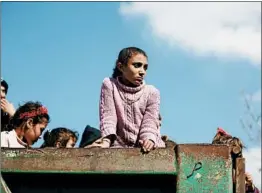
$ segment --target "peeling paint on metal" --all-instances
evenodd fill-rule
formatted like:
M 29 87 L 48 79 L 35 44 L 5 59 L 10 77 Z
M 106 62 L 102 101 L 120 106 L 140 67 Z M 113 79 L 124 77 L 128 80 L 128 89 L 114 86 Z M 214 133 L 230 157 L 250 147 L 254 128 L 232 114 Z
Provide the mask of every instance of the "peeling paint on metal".
M 208 145 L 179 145 L 177 152 L 178 152 L 178 172 L 177 193 L 203 193 L 207 192 L 220 193 L 233 193 L 232 180 L 232 163 L 229 151 L 226 146 L 222 147 L 216 147 Z M 202 167 L 196 171 L 193 170 L 197 162 L 200 162 Z M 194 175 L 187 177 L 193 172 Z
M 2 150 L 1 155 L 2 172 L 15 173 L 67 173 L 83 175 L 94 174 L 146 174 L 154 175 L 159 174 L 176 176 L 176 190 L 173 192 L 180 193 L 233 193 L 232 168 L 232 162 L 229 147 L 224 145 L 196 144 L 185 144 L 177 145 L 174 143 L 164 148 L 159 148 L 147 154 L 142 154 L 139 148 L 129 149 L 102 149 L 98 148 L 86 149 L 81 148 L 71 149 L 58 149 L 54 148 L 38 149 L 8 149 Z
M 9 156 L 11 150 L 6 150 L 2 151 L 2 171 L 11 172 L 43 172 L 62 173 L 60 172 L 69 173 L 138 173 L 153 174 L 158 173 L 175 175 L 176 171 L 174 165 L 176 159 L 174 150 L 170 148 L 157 149 L 147 154 L 142 154 L 139 148 L 129 149 L 101 149 L 97 148 L 87 149 L 82 148 L 76 149 L 49 149 L 35 150 L 18 150 L 16 157 L 19 159 L 14 159 Z

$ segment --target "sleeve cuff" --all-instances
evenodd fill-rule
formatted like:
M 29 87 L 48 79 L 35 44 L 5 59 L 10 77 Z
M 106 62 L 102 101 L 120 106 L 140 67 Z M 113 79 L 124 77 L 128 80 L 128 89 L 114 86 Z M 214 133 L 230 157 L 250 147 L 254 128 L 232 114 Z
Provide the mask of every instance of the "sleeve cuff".
M 152 133 L 149 133 L 141 135 L 141 140 L 145 141 L 146 140 L 152 140 L 154 143 L 154 147 L 156 144 L 156 136 Z

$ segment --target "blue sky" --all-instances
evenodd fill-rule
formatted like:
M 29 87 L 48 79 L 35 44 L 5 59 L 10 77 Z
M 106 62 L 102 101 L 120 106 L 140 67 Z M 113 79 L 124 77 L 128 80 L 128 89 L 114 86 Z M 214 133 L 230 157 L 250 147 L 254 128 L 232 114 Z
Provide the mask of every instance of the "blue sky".
M 213 54 L 197 54 L 176 44 L 172 44 L 160 37 L 154 29 L 154 23 L 148 24 L 147 15 L 128 16 L 121 12 L 121 2 L 77 2 L 71 3 L 51 2 L 3 2 L 2 6 L 1 61 L 1 75 L 10 84 L 8 98 L 15 106 L 29 100 L 38 100 L 47 106 L 52 120 L 48 128 L 53 128 L 63 126 L 76 130 L 81 134 L 87 124 L 98 128 L 99 124 L 98 107 L 101 84 L 105 77 L 111 76 L 113 67 L 119 51 L 123 48 L 129 46 L 136 46 L 145 50 L 149 57 L 149 69 L 146 79 L 146 83 L 155 85 L 161 91 L 161 112 L 163 119 L 162 134 L 167 134 L 172 139 L 179 143 L 210 143 L 219 125 L 234 135 L 240 137 L 249 145 L 248 139 L 239 122 L 240 116 L 244 116 L 244 104 L 241 99 L 240 90 L 245 89 L 250 95 L 261 89 L 261 69 L 257 63 L 250 59 L 249 54 L 246 58 L 236 57 L 231 58 Z M 260 110 L 260 102 L 251 103 L 256 109 Z M 194 29 L 190 34 L 195 37 Z M 42 144 L 42 139 L 36 145 Z

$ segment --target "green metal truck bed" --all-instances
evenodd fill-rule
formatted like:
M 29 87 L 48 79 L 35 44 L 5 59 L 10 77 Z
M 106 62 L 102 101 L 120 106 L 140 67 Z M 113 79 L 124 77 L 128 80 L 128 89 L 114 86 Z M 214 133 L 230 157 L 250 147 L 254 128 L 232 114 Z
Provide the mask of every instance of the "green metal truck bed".
M 236 183 L 233 183 L 232 162 L 230 151 L 228 146 L 222 145 L 198 144 L 181 144 L 177 145 L 171 143 L 165 148 L 156 149 L 148 154 L 143 154 L 138 148 L 122 149 L 104 149 L 96 148 L 86 149 L 82 148 L 68 149 L 2 149 L 1 154 L 1 170 L 2 176 L 8 187 L 13 193 L 24 192 L 29 193 L 33 192 L 62 193 L 72 193 L 93 192 L 97 193 L 108 192 L 120 193 L 125 192 L 152 193 L 156 192 L 190 193 L 243 193 L 243 180 L 244 172 L 243 159 L 240 169 L 237 167 L 237 174 Z

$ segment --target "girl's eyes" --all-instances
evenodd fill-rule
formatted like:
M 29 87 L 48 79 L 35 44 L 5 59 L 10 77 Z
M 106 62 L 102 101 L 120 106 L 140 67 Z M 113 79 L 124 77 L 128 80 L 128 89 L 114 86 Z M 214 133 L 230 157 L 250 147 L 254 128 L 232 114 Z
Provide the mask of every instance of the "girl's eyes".
M 143 66 L 143 63 L 139 62 L 134 62 L 133 65 L 135 68 L 139 68 L 142 67 L 142 65 L 145 71 L 148 69 L 148 64 L 146 64 Z
M 134 64 L 133 62 L 133 66 L 136 68 L 140 68 L 143 64 L 139 62 L 135 62 Z

